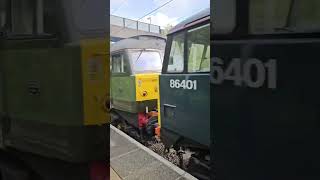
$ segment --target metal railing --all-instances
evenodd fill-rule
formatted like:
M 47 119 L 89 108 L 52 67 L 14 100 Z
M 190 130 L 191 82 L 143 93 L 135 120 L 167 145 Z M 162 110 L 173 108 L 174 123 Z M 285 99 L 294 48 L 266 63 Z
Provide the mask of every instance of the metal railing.
M 110 15 L 110 24 L 113 25 L 128 28 L 136 30 L 144 31 L 154 33 L 159 34 L 161 33 L 161 29 L 160 26 L 146 23 L 129 19 L 113 15 Z

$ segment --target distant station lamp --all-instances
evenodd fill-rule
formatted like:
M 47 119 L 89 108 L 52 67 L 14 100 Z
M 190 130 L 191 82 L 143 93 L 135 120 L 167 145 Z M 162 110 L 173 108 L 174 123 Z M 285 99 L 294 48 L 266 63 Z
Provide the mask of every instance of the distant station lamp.
M 151 24 L 151 17 L 146 18 L 149 20 L 149 24 Z

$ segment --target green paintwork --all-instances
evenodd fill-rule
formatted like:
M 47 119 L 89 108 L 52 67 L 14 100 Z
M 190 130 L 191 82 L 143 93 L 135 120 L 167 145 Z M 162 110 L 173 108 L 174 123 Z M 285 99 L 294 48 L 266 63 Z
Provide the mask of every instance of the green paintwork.
M 124 75 L 120 75 L 118 76 L 112 76 L 111 79 L 111 92 L 110 90 L 111 96 L 111 100 L 113 108 L 124 111 L 132 112 L 133 113 L 137 112 L 136 103 L 135 76 Z
M 111 79 L 111 98 L 114 100 L 126 101 L 131 102 L 135 102 L 136 100 L 136 96 L 135 91 L 136 93 L 135 86 L 135 76 L 112 76 Z
M 210 138 L 210 87 L 209 74 L 160 74 L 160 101 L 161 121 L 161 125 L 162 130 L 168 130 L 184 137 L 190 139 L 203 145 L 209 146 Z M 197 90 L 191 90 L 180 88 L 179 89 L 170 87 L 170 81 L 172 79 L 174 80 L 179 79 L 180 81 L 185 80 L 197 80 Z M 166 114 L 164 113 L 166 110 Z
M 2 62 L 0 58 L 0 118 L 1 120 L 4 112 L 3 101 L 4 103 L 3 94 L 3 88 L 4 86 L 2 78 L 3 80 L 3 76 L 1 72 L 2 72 L 1 67 L 2 69 L 2 65 L 1 61 Z
M 84 126 L 83 109 L 83 104 L 81 58 L 81 52 L 80 45 L 66 46 L 55 47 L 50 41 L 34 40 L 12 40 L 5 43 L 1 44 L 0 57 L 0 113 L 1 117 L 0 130 L 1 147 L 12 147 L 25 152 L 30 152 L 47 157 L 60 159 L 72 162 L 85 162 L 93 160 L 103 160 L 107 157 L 108 149 L 108 126 Z M 40 93 L 30 94 L 32 89 Z
M 81 100 L 82 96 L 80 75 L 80 49 L 75 47 L 73 48 L 59 49 L 13 50 L 6 52 L 3 60 L 3 64 L 5 68 L 5 88 L 7 99 L 7 108 L 10 118 L 19 119 L 22 121 L 35 121 L 52 124 L 61 125 L 79 125 L 83 124 L 83 113 Z M 38 95 L 33 95 L 29 94 L 30 89 L 33 81 L 40 91 Z

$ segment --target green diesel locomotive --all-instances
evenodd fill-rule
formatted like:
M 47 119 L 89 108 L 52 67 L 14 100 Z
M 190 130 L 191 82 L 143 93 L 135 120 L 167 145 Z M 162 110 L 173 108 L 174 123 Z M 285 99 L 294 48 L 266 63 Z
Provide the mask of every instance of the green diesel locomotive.
M 189 164 L 200 161 L 200 167 L 193 170 L 188 171 L 200 179 L 208 179 L 210 154 L 209 152 L 210 140 L 210 11 L 207 9 L 187 19 L 179 24 L 171 30 L 168 36 L 162 72 L 160 76 L 160 100 L 161 122 L 161 140 L 167 148 L 174 147 L 181 157 L 181 166 L 183 165 L 182 156 L 185 151 L 190 151 L 192 155 Z M 203 171 L 204 168 L 205 173 L 197 171 Z
M 9 162 L 27 165 L 21 168 L 32 180 L 31 174 L 37 174 L 43 179 L 57 177 L 54 179 L 94 179 L 108 174 L 108 150 L 109 139 L 108 134 L 109 114 L 105 103 L 109 98 L 109 88 L 108 33 L 109 29 L 107 7 L 107 1 L 96 0 L 92 1 L 82 1 L 72 0 L 68 1 L 54 0 L 0 0 L 0 116 L 0 139 L 1 153 L 8 157 L 14 156 Z M 2 175 L 6 168 L 1 165 L 0 169 Z M 99 168 L 103 168 L 104 172 L 98 171 Z
M 237 0 L 216 0 L 213 4 L 212 15 L 213 29 L 211 36 L 212 52 L 211 99 L 212 131 L 211 141 L 216 143 L 213 150 L 216 161 L 216 179 L 258 180 L 269 179 L 277 180 L 288 179 L 292 180 L 307 179 L 319 179 L 320 160 L 318 140 L 320 136 L 319 129 L 319 104 L 320 100 L 319 71 L 320 64 L 319 60 L 320 38 L 320 1 L 316 0 L 251 0 L 247 1 Z
M 155 36 L 139 36 L 122 40 L 111 45 L 111 101 L 112 123 L 132 135 L 142 140 L 146 137 L 151 137 L 158 134 L 160 126 L 158 114 L 159 84 L 158 78 L 162 68 L 162 62 L 166 40 Z

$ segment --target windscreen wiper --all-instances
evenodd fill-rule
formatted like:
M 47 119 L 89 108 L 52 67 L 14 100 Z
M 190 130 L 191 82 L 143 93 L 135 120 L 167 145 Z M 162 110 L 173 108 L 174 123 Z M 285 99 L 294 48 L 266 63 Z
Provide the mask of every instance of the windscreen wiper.
M 135 61 L 137 63 L 141 56 L 144 50 L 145 49 L 141 50 L 140 54 L 139 55 Z

